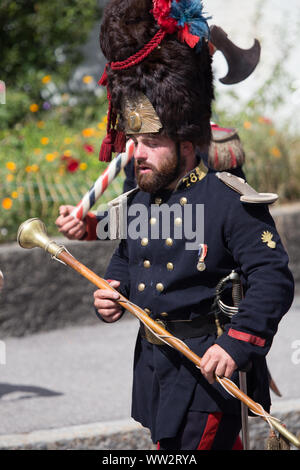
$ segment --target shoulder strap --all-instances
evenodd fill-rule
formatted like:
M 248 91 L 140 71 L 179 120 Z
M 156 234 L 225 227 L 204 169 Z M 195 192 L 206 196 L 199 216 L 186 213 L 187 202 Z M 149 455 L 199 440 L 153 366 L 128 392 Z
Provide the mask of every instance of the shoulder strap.
M 217 172 L 216 175 L 218 178 L 220 180 L 229 187 L 241 195 L 240 200 L 245 203 L 251 203 L 272 204 L 278 199 L 278 195 L 273 193 L 259 193 L 253 188 L 242 178 L 236 176 L 228 172 Z

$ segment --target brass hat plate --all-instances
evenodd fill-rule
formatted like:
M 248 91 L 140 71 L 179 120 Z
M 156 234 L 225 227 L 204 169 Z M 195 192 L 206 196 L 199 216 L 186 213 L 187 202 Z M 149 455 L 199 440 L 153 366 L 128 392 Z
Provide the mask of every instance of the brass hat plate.
M 149 100 L 144 94 L 140 93 L 135 99 L 131 101 L 126 98 L 123 105 L 123 112 L 125 128 L 125 133 L 130 135 L 131 134 L 158 133 L 162 127 L 163 127 L 159 118 L 156 113 L 155 109 Z

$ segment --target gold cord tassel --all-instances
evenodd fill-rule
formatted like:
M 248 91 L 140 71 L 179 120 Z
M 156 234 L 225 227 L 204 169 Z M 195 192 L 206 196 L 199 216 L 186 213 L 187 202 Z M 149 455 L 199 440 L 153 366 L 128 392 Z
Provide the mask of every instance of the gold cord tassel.
M 271 428 L 269 436 L 266 442 L 266 450 L 272 450 L 270 451 L 279 450 L 290 450 L 290 445 L 287 439 L 286 439 L 281 435 L 277 436 L 276 432 L 272 429 Z

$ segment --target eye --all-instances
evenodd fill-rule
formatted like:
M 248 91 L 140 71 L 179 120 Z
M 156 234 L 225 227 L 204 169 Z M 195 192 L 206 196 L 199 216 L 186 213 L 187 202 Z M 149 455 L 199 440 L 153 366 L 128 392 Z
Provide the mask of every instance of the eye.
M 155 148 L 158 144 L 158 142 L 154 140 L 148 140 L 150 141 L 146 141 L 144 142 L 146 146 L 153 148 Z

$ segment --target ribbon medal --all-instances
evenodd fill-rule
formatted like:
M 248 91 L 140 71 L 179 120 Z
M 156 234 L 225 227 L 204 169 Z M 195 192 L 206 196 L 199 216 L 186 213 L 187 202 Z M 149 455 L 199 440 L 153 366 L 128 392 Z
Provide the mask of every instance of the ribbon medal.
M 198 255 L 198 259 L 197 270 L 201 272 L 205 270 L 206 268 L 205 262 L 204 261 L 206 257 L 208 248 L 209 247 L 205 244 L 200 244 L 199 247 Z

